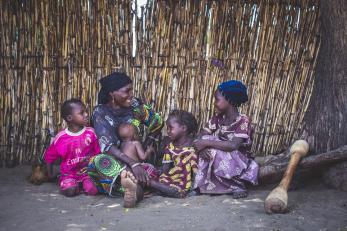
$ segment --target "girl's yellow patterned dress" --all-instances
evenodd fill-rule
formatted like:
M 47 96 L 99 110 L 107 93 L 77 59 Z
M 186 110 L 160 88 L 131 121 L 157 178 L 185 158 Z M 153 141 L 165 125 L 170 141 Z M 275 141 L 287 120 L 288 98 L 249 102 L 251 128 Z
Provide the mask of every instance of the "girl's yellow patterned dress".
M 194 148 L 189 146 L 180 148 L 176 147 L 171 143 L 164 150 L 163 164 L 173 163 L 173 167 L 169 171 L 168 173 L 164 173 L 160 175 L 159 180 L 160 182 L 170 186 L 176 188 L 180 191 L 189 191 L 192 185 L 193 176 L 197 171 L 197 156 L 195 152 Z

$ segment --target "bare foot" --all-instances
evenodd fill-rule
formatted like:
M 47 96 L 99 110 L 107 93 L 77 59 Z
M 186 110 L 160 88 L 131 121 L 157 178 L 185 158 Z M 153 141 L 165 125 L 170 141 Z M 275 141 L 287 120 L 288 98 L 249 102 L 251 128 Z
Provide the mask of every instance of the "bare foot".
M 131 208 L 135 207 L 137 199 L 136 197 L 137 185 L 137 181 L 134 175 L 130 172 L 126 170 L 123 170 L 121 174 L 121 183 L 124 188 L 125 192 L 124 193 L 124 207 L 127 208 Z
M 232 197 L 235 199 L 244 198 L 248 196 L 248 192 L 245 190 L 243 191 L 237 191 L 232 193 Z
M 168 190 L 165 192 L 167 196 L 175 198 L 183 198 L 187 196 L 185 195 L 187 195 L 185 191 L 176 189 L 177 188 L 170 188 L 170 190 Z
M 179 191 L 176 193 L 176 197 L 174 198 L 185 198 L 187 195 L 188 194 L 184 191 Z

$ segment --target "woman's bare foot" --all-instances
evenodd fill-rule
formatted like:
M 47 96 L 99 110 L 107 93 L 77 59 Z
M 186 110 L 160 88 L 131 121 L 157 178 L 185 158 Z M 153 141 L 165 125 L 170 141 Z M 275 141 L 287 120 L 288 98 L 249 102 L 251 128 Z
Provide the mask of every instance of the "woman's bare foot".
M 124 170 L 123 170 L 121 174 L 121 184 L 124 188 L 125 192 L 124 193 L 124 207 L 127 208 L 131 208 L 135 207 L 137 199 L 136 195 L 137 187 L 137 181 L 135 177 L 130 171 Z

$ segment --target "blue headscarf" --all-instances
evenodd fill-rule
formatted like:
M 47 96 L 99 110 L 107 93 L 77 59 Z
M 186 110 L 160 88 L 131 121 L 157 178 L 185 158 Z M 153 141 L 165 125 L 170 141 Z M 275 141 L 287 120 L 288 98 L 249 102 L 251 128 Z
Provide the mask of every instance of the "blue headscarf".
M 219 84 L 218 89 L 226 100 L 231 104 L 237 106 L 239 106 L 244 103 L 248 101 L 247 89 L 245 85 L 240 81 L 236 80 L 230 80 Z

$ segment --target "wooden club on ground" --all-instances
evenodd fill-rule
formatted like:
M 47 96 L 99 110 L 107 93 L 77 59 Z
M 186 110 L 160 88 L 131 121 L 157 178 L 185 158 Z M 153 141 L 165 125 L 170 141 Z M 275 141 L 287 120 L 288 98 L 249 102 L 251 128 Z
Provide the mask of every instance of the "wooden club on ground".
M 287 206 L 288 198 L 287 191 L 288 189 L 296 168 L 301 158 L 307 155 L 309 148 L 308 143 L 304 140 L 296 140 L 291 147 L 290 151 L 291 157 L 288 166 L 280 183 L 275 189 L 273 189 L 266 199 L 264 205 L 265 211 L 270 214 L 273 213 L 285 213 L 287 210 Z

